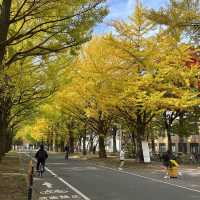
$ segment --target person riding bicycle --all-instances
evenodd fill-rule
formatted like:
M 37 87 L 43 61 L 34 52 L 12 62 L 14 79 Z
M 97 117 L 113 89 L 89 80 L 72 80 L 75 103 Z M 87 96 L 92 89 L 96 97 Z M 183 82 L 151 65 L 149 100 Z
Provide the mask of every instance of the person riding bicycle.
M 45 166 L 45 162 L 48 157 L 47 151 L 44 150 L 44 145 L 42 144 L 41 143 L 40 148 L 35 155 L 36 160 L 37 158 L 37 163 L 36 170 L 39 171 L 40 162 L 43 166 L 44 168 Z

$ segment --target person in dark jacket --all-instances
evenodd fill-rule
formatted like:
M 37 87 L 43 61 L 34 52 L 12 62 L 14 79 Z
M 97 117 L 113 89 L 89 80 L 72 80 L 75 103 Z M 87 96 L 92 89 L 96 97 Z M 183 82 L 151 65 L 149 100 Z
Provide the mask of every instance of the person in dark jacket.
M 69 156 L 69 147 L 66 143 L 65 149 L 64 147 L 65 153 L 65 160 L 68 160 Z
M 164 177 L 164 178 L 168 178 L 168 169 L 170 165 L 171 155 L 170 151 L 169 150 L 162 156 L 163 162 L 163 164 L 166 169 L 166 171 L 167 171 L 165 176 Z
M 44 150 L 44 146 L 42 143 L 40 146 L 40 149 L 36 152 L 35 157 L 37 160 L 37 166 L 36 167 L 37 171 L 39 171 L 39 167 L 40 163 L 45 167 L 45 162 L 48 157 L 48 155 L 46 151 Z

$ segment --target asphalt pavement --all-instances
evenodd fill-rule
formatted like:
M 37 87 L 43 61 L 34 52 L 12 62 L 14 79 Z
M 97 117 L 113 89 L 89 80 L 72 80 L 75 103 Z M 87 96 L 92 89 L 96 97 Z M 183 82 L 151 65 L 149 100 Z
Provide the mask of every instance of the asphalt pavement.
M 173 179 L 165 180 L 160 172 L 152 171 L 152 173 L 142 172 L 142 169 L 138 172 L 137 171 L 118 170 L 96 165 L 87 161 L 71 158 L 68 160 L 64 160 L 64 155 L 56 154 L 50 154 L 47 164 L 47 170 L 42 178 L 35 176 L 34 182 L 35 200 L 56 200 L 65 199 L 72 200 L 70 199 L 89 200 L 170 200 L 200 200 L 200 177 L 193 177 L 183 172 L 183 176 L 178 179 Z

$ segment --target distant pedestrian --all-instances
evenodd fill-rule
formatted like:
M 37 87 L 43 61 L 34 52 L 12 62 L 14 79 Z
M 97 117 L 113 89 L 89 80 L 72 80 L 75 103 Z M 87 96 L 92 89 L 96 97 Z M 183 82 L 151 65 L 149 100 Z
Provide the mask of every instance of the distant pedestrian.
M 123 167 L 125 163 L 125 153 L 123 147 L 120 152 L 120 165 L 118 169 L 121 170 L 122 170 Z
M 64 147 L 65 153 L 65 160 L 68 160 L 69 158 L 69 147 L 66 143 L 65 149 Z
M 162 157 L 163 161 L 163 164 L 166 169 L 166 176 L 165 174 L 164 178 L 168 178 L 169 176 L 168 170 L 170 166 L 171 154 L 172 153 L 168 150 L 165 154 L 164 153 Z
M 189 158 L 190 162 L 190 164 L 194 164 L 195 162 L 195 157 L 194 153 L 191 153 Z

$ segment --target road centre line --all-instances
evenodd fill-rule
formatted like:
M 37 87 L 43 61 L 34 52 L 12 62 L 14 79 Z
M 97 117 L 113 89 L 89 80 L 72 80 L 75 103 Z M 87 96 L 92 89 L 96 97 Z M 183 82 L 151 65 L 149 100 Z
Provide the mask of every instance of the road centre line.
M 46 171 L 47 171 L 56 178 L 67 186 L 71 189 L 76 193 L 81 196 L 84 200 L 92 200 L 90 199 L 81 192 L 76 188 L 62 178 L 60 177 L 55 173 L 47 167 L 45 167 Z M 36 162 L 37 162 L 37 160 L 29 155 L 30 154 L 25 153 L 25 155 L 29 157 Z
M 165 184 L 179 188 L 192 191 L 195 192 L 200 193 L 200 190 L 198 190 L 194 189 L 179 185 L 172 183 L 166 182 L 158 179 L 152 178 L 137 174 L 125 171 L 123 171 L 115 169 L 101 165 L 95 164 L 92 165 L 94 165 L 98 167 L 99 167 L 111 170 L 117 172 L 126 174 L 134 176 L 148 180 L 152 180 L 151 181 Z M 92 163 L 88 162 L 89 163 L 91 164 Z

